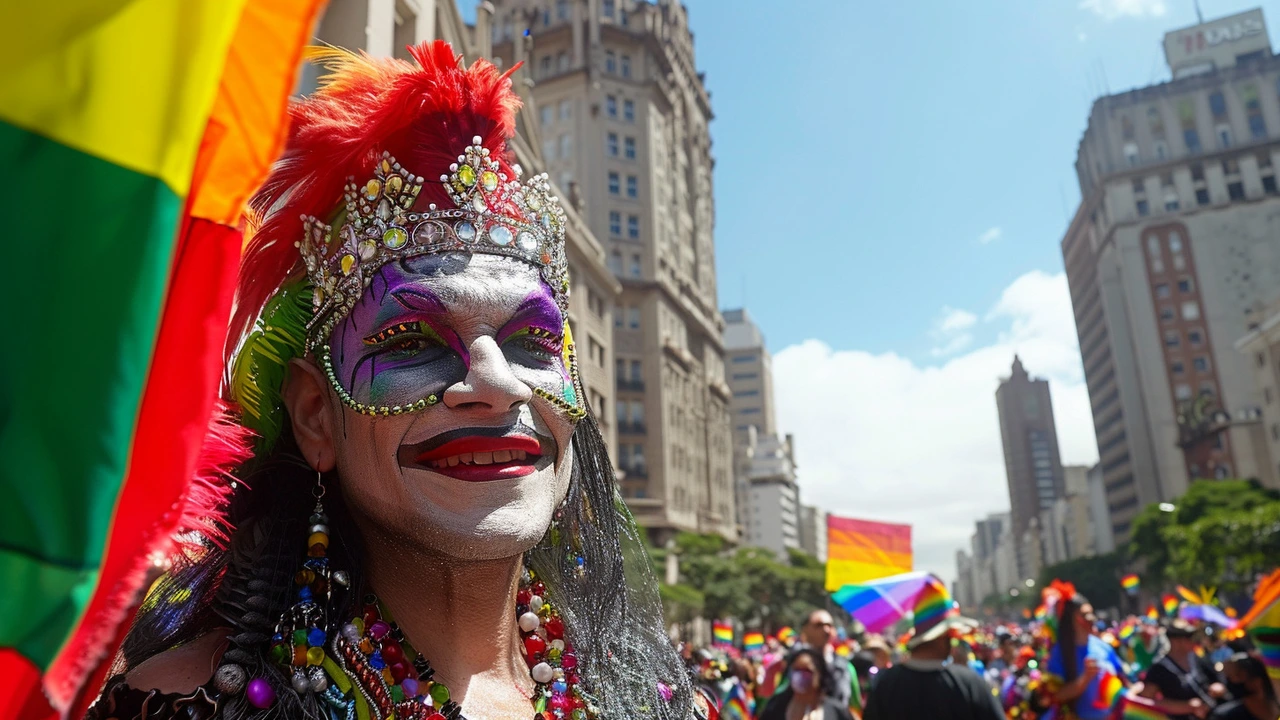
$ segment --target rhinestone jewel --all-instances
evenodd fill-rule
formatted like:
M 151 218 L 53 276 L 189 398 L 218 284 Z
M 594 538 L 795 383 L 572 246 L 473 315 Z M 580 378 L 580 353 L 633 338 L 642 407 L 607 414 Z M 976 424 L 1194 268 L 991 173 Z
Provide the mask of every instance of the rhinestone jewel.
M 407 243 L 408 237 L 407 232 L 402 228 L 393 226 L 387 229 L 383 235 L 383 244 L 388 248 L 394 250 L 402 248 Z
M 391 204 L 389 200 L 384 197 L 378 204 L 376 211 L 377 218 L 385 222 L 390 220 L 392 218 L 393 212 Z
M 467 187 L 473 186 L 476 182 L 476 171 L 469 165 L 462 165 L 457 172 L 458 179 Z
M 376 243 L 371 240 L 364 240 L 359 243 L 357 250 L 358 250 L 359 257 L 362 261 L 366 261 L 372 258 L 376 251 Z
M 423 245 L 430 245 L 438 243 L 442 238 L 443 233 L 440 226 L 433 222 L 426 222 L 418 225 L 414 231 L 414 239 L 416 243 Z
M 349 275 L 351 272 L 354 266 L 356 258 L 350 254 L 344 254 L 341 259 L 341 269 L 344 275 Z
M 490 227 L 489 232 L 489 238 L 495 245 L 504 246 L 511 244 L 512 240 L 512 233 L 506 226 L 500 225 L 495 225 Z
M 488 192 L 492 192 L 497 188 L 498 180 L 497 174 L 491 171 L 486 171 L 482 174 L 481 179 L 482 187 Z
M 399 194 L 403 186 L 403 179 L 398 175 L 393 175 L 386 180 L 386 189 L 389 195 L 395 196 Z
M 537 238 L 531 233 L 527 231 L 521 231 L 517 237 L 517 245 L 523 250 L 528 251 L 532 251 L 536 249 L 538 244 Z
M 542 203 L 537 194 L 527 194 L 526 204 L 529 209 L 536 211 L 542 208 Z
M 366 198 L 371 201 L 376 199 L 381 188 L 380 182 L 376 179 L 370 179 L 364 188 L 364 193 Z
M 472 204 L 475 210 L 481 212 L 487 211 L 488 207 L 484 199 L 481 196 L 477 195 L 473 198 Z
M 455 231 L 460 240 L 464 242 L 471 242 L 475 240 L 476 236 L 476 230 L 475 226 L 468 222 L 462 222 L 455 227 Z

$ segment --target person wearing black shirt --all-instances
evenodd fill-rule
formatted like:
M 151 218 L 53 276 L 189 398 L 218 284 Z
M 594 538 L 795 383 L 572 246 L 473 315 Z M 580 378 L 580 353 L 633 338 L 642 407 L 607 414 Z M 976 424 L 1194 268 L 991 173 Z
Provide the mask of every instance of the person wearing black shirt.
M 1264 664 L 1257 656 L 1246 653 L 1237 653 L 1228 660 L 1225 666 L 1225 673 L 1232 688 L 1233 701 L 1222 705 L 1215 709 L 1209 720 L 1272 720 L 1280 715 L 1280 705 Z
M 1196 645 L 1196 628 L 1183 620 L 1179 619 L 1171 622 L 1166 631 L 1170 647 L 1169 651 L 1156 660 L 1146 672 L 1142 696 L 1156 701 L 1158 709 L 1168 714 L 1172 720 L 1198 720 L 1206 717 L 1216 703 L 1216 697 L 1221 697 L 1223 689 L 1211 681 L 1204 673 L 1195 655 Z
M 910 659 L 880 672 L 863 714 L 864 720 L 1004 720 L 1004 714 L 990 686 L 975 672 L 965 665 L 945 663 L 951 651 L 952 631 L 963 618 L 946 618 L 930 631 L 916 634 L 908 644 L 911 654 Z

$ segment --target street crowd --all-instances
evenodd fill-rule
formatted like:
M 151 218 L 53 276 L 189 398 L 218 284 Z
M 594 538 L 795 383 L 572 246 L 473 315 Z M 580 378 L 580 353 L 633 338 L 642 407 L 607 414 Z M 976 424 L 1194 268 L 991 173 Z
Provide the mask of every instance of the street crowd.
M 844 630 L 825 609 L 810 612 L 797 634 L 786 628 L 747 649 L 722 644 L 702 649 L 683 646 L 684 657 L 727 720 L 1141 720 L 1277 720 L 1280 716 L 1275 648 L 1258 636 L 1252 638 L 1233 621 L 1224 624 L 1150 612 L 1141 616 L 1100 613 L 1068 583 L 1055 582 L 1043 592 L 1043 602 L 1031 617 L 1015 622 L 980 622 L 961 617 L 953 604 L 941 615 L 917 606 L 911 626 L 900 638 Z

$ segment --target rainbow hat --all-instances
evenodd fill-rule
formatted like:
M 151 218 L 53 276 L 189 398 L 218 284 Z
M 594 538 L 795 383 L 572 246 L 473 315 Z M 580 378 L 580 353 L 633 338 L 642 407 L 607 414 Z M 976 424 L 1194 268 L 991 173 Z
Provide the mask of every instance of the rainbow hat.
M 937 639 L 954 628 L 967 632 L 975 629 L 980 625 L 977 621 L 959 616 L 959 607 L 940 580 L 931 576 L 916 599 L 913 611 L 913 624 L 907 644 L 908 649 L 913 649 L 921 644 Z

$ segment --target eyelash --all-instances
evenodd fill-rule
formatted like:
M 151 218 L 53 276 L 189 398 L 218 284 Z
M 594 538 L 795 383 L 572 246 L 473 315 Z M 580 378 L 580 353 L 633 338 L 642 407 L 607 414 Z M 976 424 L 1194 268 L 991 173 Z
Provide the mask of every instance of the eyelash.
M 508 342 L 514 342 L 518 344 L 525 350 L 536 355 L 545 356 L 547 360 L 554 360 L 562 352 L 563 344 L 563 337 L 545 329 L 534 327 L 530 327 L 515 334 Z
M 399 323 L 387 328 L 374 335 L 364 338 L 363 343 L 367 346 L 377 348 L 388 353 L 414 353 L 444 344 L 442 340 L 436 332 L 421 322 Z

